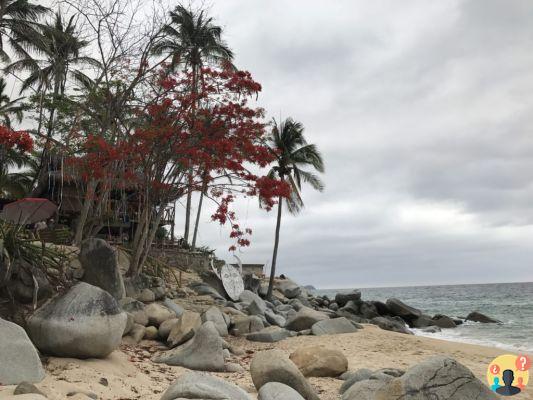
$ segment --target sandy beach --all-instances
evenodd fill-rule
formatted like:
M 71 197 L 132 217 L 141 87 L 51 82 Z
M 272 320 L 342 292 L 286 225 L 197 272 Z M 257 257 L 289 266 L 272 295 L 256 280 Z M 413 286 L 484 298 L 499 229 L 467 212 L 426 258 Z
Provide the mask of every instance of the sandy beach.
M 228 343 L 245 351 L 242 356 L 233 356 L 232 362 L 238 362 L 247 371 L 240 373 L 217 373 L 213 374 L 237 384 L 255 397 L 256 393 L 249 372 L 249 365 L 255 353 L 267 349 L 278 348 L 289 354 L 301 346 L 314 345 L 340 349 L 346 356 L 349 362 L 349 371 L 363 368 L 376 369 L 390 367 L 405 369 L 433 355 L 447 355 L 453 357 L 472 370 L 475 375 L 484 382 L 486 369 L 491 360 L 500 355 L 505 354 L 503 350 L 487 347 L 395 333 L 382 330 L 372 325 L 365 325 L 364 329 L 352 334 L 345 334 L 330 336 L 298 336 L 273 344 L 267 344 L 250 342 L 243 338 L 228 337 Z M 150 360 L 153 354 L 163 348 L 159 342 L 144 341 L 137 347 L 124 345 L 104 360 L 84 360 L 51 358 L 45 363 L 46 377 L 38 386 L 49 399 L 57 400 L 64 399 L 70 392 L 93 393 L 100 399 L 118 400 L 135 399 L 158 400 L 169 385 L 187 369 L 152 363 Z M 309 378 L 322 400 L 340 399 L 338 391 L 343 381 L 333 378 Z M 0 390 L 0 399 L 10 399 L 15 386 L 2 386 Z M 514 397 L 519 400 L 533 400 L 533 391 L 527 391 Z M 77 399 L 86 399 L 85 395 L 76 395 L 68 398 Z

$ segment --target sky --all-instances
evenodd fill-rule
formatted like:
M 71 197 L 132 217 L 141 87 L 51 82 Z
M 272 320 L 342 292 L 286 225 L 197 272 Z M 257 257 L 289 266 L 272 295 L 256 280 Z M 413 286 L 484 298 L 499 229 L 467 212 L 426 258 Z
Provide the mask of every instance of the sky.
M 305 210 L 297 216 L 283 215 L 278 270 L 301 283 L 323 288 L 407 286 L 415 285 L 533 281 L 533 132 L 533 33 L 531 1 L 459 0 L 432 2 L 425 0 L 388 1 L 242 0 L 211 1 L 210 13 L 224 29 L 224 37 L 236 54 L 236 65 L 251 72 L 264 87 L 258 101 L 272 118 L 294 117 L 305 125 L 307 139 L 322 151 L 326 166 L 324 194 L 304 188 Z M 237 205 L 240 224 L 253 229 L 252 246 L 237 253 L 244 263 L 271 263 L 276 215 L 258 209 L 256 199 L 242 199 Z M 231 261 L 229 231 L 210 222 L 208 210 L 202 214 L 199 242 L 217 249 L 218 257 Z

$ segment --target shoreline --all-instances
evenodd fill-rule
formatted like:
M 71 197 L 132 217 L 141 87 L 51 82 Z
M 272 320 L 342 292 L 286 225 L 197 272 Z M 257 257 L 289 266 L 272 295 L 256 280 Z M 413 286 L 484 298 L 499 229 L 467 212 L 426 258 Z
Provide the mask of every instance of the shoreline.
M 251 342 L 242 337 L 227 337 L 229 344 L 243 349 L 243 355 L 233 356 L 232 361 L 241 365 L 245 371 L 233 373 L 210 373 L 239 385 L 256 399 L 257 393 L 249 375 L 250 362 L 254 355 L 261 351 L 276 348 L 288 354 L 301 347 L 317 345 L 341 350 L 348 360 L 348 369 L 352 371 L 361 368 L 368 368 L 375 370 L 381 368 L 395 368 L 406 369 L 434 355 L 446 355 L 454 358 L 469 368 L 482 382 L 486 382 L 485 375 L 487 367 L 494 358 L 504 353 L 499 349 L 493 347 L 462 343 L 414 335 L 407 335 L 383 330 L 373 325 L 364 324 L 362 329 L 355 333 L 319 336 L 297 336 L 275 343 Z M 38 386 L 52 400 L 64 399 L 69 391 L 75 390 L 81 393 L 93 393 L 103 399 L 115 400 L 136 399 L 159 400 L 161 395 L 176 378 L 188 370 L 184 368 L 152 363 L 151 359 L 161 348 L 160 343 L 153 341 L 142 341 L 139 346 L 123 345 L 104 360 L 83 360 L 63 358 L 50 358 L 46 364 L 46 377 Z M 323 400 L 339 399 L 338 391 L 343 381 L 335 378 L 308 378 Z M 0 386 L 0 399 L 9 399 L 16 386 Z M 518 400 L 533 400 L 533 389 L 514 397 Z M 103 377 L 108 381 L 108 387 L 98 383 Z M 72 399 L 84 399 L 88 398 L 72 396 Z

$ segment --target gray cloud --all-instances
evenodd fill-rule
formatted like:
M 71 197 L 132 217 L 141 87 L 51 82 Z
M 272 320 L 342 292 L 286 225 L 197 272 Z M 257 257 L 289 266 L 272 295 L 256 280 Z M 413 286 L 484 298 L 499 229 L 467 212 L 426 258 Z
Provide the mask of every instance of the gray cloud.
M 523 0 L 510 2 L 461 0 L 442 2 L 381 0 L 373 2 L 340 0 L 334 2 L 273 0 L 267 1 L 226 0 L 213 3 L 211 12 L 226 29 L 226 38 L 237 54 L 237 65 L 252 72 L 264 89 L 259 101 L 274 118 L 292 116 L 304 122 L 309 140 L 320 145 L 327 164 L 325 194 L 305 190 L 306 209 L 298 217 L 284 216 L 279 262 L 280 270 L 301 282 L 324 287 L 369 286 L 533 280 L 531 237 L 533 233 L 533 186 L 529 177 L 533 167 L 533 136 L 529 133 L 533 122 L 533 28 L 530 23 L 533 3 Z M 246 262 L 265 262 L 271 258 L 275 215 L 258 210 L 255 200 L 244 200 L 237 203 L 241 222 L 254 228 L 253 245 L 240 256 Z M 230 259 L 228 232 L 211 224 L 206 210 L 200 230 L 201 242 L 216 247 L 219 257 Z

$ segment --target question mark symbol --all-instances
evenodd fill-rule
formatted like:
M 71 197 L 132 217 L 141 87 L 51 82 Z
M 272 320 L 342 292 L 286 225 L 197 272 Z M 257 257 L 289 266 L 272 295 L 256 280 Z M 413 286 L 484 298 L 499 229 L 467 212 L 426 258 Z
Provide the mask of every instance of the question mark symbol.
M 492 374 L 497 375 L 500 371 L 500 369 L 498 365 L 497 364 L 493 364 L 490 369 L 492 373 Z
M 520 357 L 519 355 L 516 361 L 516 367 L 519 371 L 523 371 L 522 372 L 527 370 L 531 367 L 531 363 L 530 359 L 526 356 L 525 355 L 521 355 Z

